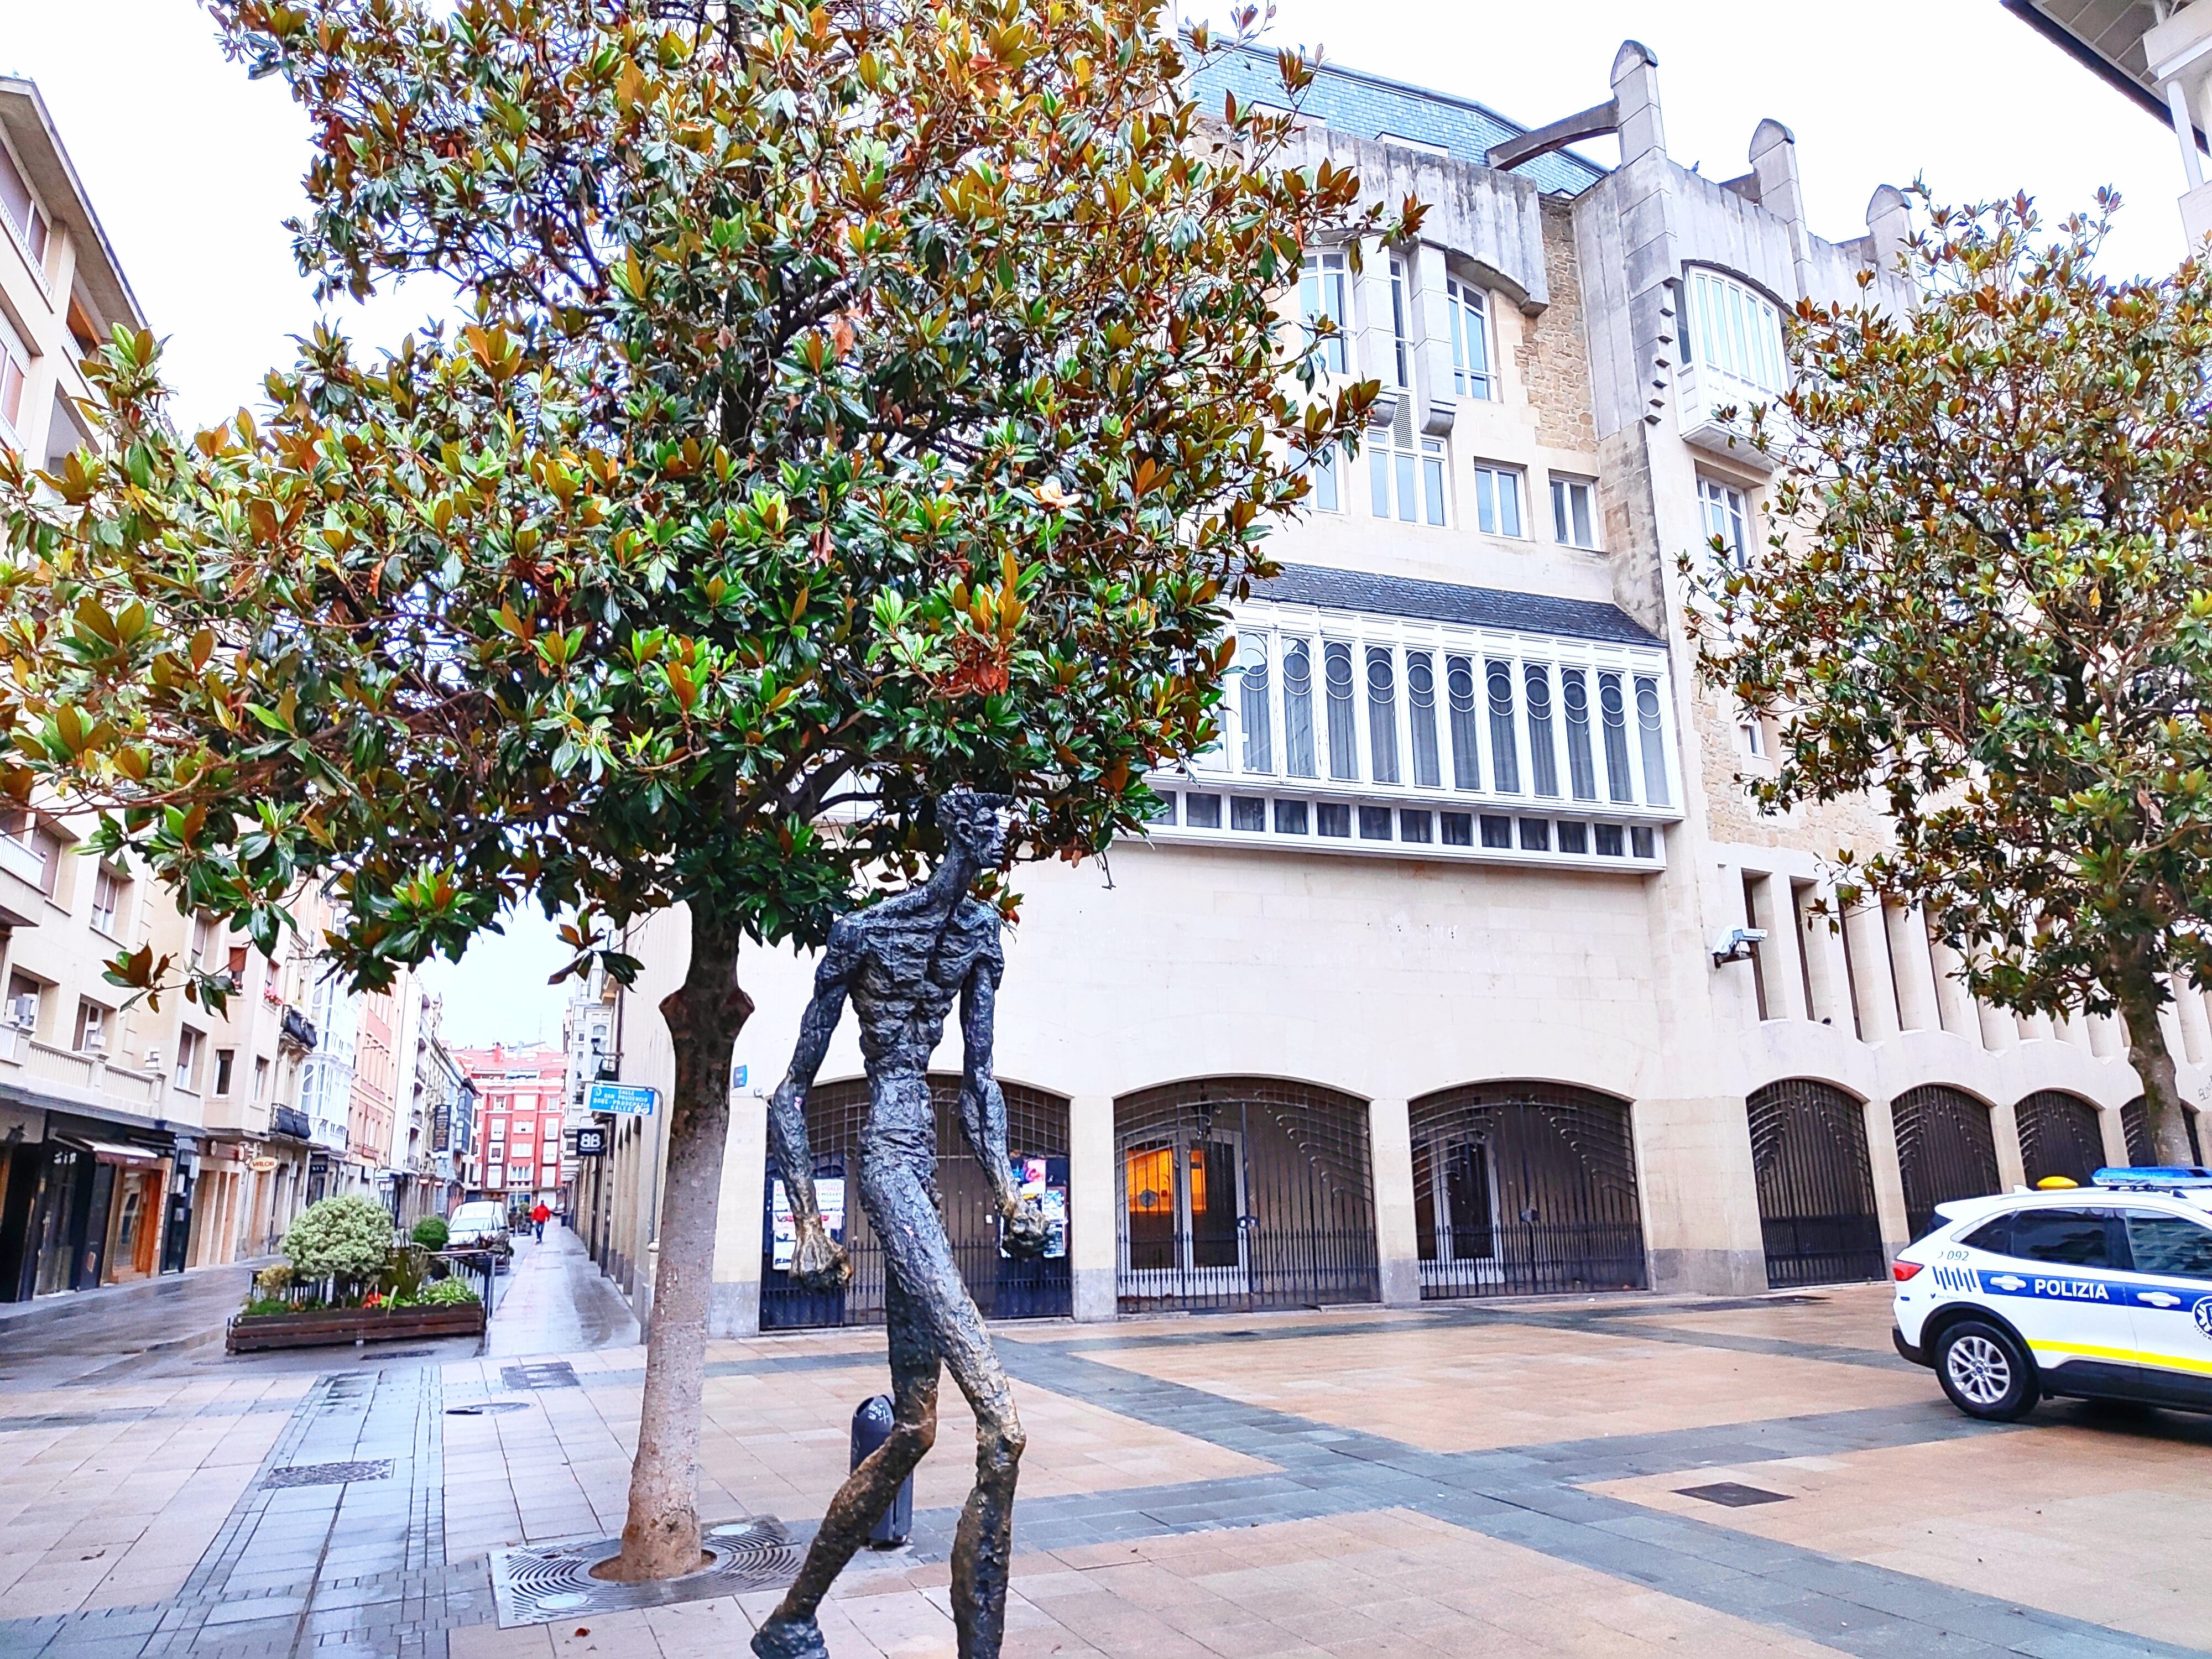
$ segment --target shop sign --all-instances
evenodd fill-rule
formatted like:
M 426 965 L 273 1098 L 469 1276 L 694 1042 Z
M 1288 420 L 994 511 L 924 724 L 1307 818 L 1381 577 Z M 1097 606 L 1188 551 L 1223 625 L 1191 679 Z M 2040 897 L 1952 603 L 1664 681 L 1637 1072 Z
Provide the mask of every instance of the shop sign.
M 267 1174 L 276 1170 L 278 1162 L 273 1156 L 261 1156 L 252 1159 L 249 1166 L 252 1173 L 260 1174 Z
M 606 1140 L 606 1129 L 597 1127 L 584 1127 L 576 1130 L 575 1155 L 580 1158 L 603 1156 L 605 1151 Z
M 586 1107 L 589 1111 L 629 1115 L 651 1115 L 657 1102 L 657 1091 L 649 1086 L 593 1081 L 589 1087 Z

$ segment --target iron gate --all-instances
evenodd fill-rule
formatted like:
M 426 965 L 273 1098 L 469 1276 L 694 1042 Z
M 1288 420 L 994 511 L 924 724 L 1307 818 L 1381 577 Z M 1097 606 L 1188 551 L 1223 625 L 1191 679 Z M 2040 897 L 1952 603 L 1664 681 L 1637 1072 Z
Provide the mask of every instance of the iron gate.
M 1504 1083 L 1455 1088 L 1416 1100 L 1410 1106 L 1417 1237 L 1423 1297 L 1431 1298 L 1645 1287 L 1647 1277 L 1628 1105 L 1595 1092 L 1548 1084 Z
M 1996 1193 L 2001 1182 L 1989 1109 L 1982 1102 L 1953 1087 L 1933 1084 L 1905 1091 L 1892 1102 L 1892 1113 L 1910 1231 L 1915 1240 L 1925 1235 L 1936 1223 L 1935 1206 L 1944 1201 Z
M 1370 1170 L 1368 1109 L 1358 1098 L 1314 1085 L 1234 1077 L 1183 1082 L 1126 1096 L 1116 1102 L 1118 1306 L 1126 1312 L 1178 1309 L 1234 1310 L 1380 1300 L 1380 1282 Z
M 1863 1104 L 1839 1088 L 1808 1079 L 1787 1079 L 1758 1089 L 1747 1099 L 1749 1128 L 1769 1286 L 1778 1288 L 1882 1278 L 1887 1267 L 1881 1240 Z
M 2122 1123 L 2130 1164 L 2136 1167 L 2155 1166 L 2159 1162 L 2144 1098 L 2140 1095 L 2122 1107 Z M 2189 1138 L 2192 1163 L 2201 1166 L 2203 1163 L 2198 1126 L 2198 1114 L 2184 1103 L 2183 1115 Z
M 958 1117 L 959 1077 L 932 1073 L 929 1081 L 935 1110 L 939 1211 L 964 1283 L 983 1316 L 1000 1319 L 1066 1316 L 1073 1311 L 1067 1217 L 1069 1115 L 1065 1098 L 1020 1085 L 1001 1084 L 1006 1105 L 1009 1152 L 1019 1181 L 1042 1200 L 1056 1233 L 1046 1257 L 1018 1261 L 1000 1253 L 998 1214 L 981 1168 L 970 1153 Z M 810 1150 L 814 1158 L 817 1197 L 852 1261 L 852 1279 L 842 1293 L 806 1291 L 778 1264 L 780 1230 L 784 1259 L 788 1260 L 787 1212 L 780 1218 L 781 1182 L 772 1151 L 767 1163 L 760 1322 L 763 1329 L 883 1322 L 884 1312 L 885 1256 L 859 1200 L 860 1136 L 870 1109 L 866 1083 L 854 1079 L 817 1085 L 809 1094 L 806 1110 Z
M 2026 1178 L 2030 1186 L 2050 1176 L 2063 1176 L 2083 1187 L 2088 1184 L 2095 1170 L 2105 1164 L 2102 1129 L 2097 1109 L 2080 1097 L 2063 1091 L 2047 1090 L 2033 1092 L 2018 1103 L 2015 1116 Z

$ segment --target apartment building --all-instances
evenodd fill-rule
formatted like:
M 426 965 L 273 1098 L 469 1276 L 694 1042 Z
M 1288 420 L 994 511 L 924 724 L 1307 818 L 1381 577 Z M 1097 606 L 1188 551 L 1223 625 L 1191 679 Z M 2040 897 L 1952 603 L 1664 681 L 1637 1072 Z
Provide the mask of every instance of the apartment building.
M 1679 556 L 1740 557 L 1762 533 L 1771 466 L 1743 441 L 1741 411 L 1784 388 L 1783 314 L 1808 300 L 1913 303 L 1892 261 L 1910 229 L 1899 191 L 1875 189 L 1860 232 L 1829 241 L 1805 222 L 1796 141 L 1778 121 L 1758 125 L 1739 177 L 1707 177 L 1668 155 L 1654 54 L 1626 43 L 1601 103 L 1530 131 L 1472 100 L 1336 67 L 1322 70 L 1304 106 L 1303 157 L 1355 167 L 1373 196 L 1431 204 L 1416 244 L 1308 250 L 1289 312 L 1338 324 L 1327 369 L 1383 386 L 1362 452 L 1317 470 L 1312 512 L 1273 545 L 1284 574 L 1237 607 L 1224 733 L 1211 756 L 1155 781 L 1164 807 L 1148 835 L 1085 866 L 1025 868 L 997 1017 L 1016 1175 L 1057 1224 L 1044 1261 L 1010 1261 L 957 1126 L 957 1033 L 938 1054 L 943 1211 L 971 1292 L 996 1316 L 1385 1302 L 1629 1287 L 1735 1293 L 1875 1276 L 1944 1199 L 2116 1162 L 2144 1147 L 2138 1091 L 2114 1021 L 2023 1021 L 1972 1002 L 1917 914 L 1869 905 L 1834 929 L 1820 912 L 1836 850 L 1879 846 L 1879 815 L 1852 804 L 1770 820 L 1747 805 L 1743 781 L 1771 764 L 1771 733 L 1694 678 Z M 818 1189 L 856 1267 L 842 1297 L 809 1296 L 788 1282 L 789 1224 L 766 1149 L 764 1098 L 787 1066 L 813 963 L 797 952 L 750 952 L 714 1273 L 718 1331 L 881 1318 L 882 1253 L 845 1194 L 867 1102 L 854 1027 L 841 1031 L 807 1106 Z M 665 1115 L 606 1122 L 605 1263 L 636 1291 L 651 1233 Z M 657 1002 L 681 976 L 688 924 L 678 911 L 632 936 L 646 971 L 618 1004 L 618 1074 L 666 1091 L 673 1069 Z M 2207 1100 L 2212 1037 L 2203 997 L 2182 993 L 2170 1032 L 2191 1101 Z M 1206 69 L 1204 94 L 1279 100 L 1271 58 L 1249 53 Z M 1565 148 L 1603 134 L 1619 141 L 1609 168 Z
M 477 1129 L 466 1183 L 471 1194 L 504 1201 L 512 1211 L 526 1212 L 540 1201 L 553 1208 L 564 1204 L 562 1125 L 568 1056 L 565 1044 L 533 1043 L 452 1049 L 453 1059 L 474 1088 Z

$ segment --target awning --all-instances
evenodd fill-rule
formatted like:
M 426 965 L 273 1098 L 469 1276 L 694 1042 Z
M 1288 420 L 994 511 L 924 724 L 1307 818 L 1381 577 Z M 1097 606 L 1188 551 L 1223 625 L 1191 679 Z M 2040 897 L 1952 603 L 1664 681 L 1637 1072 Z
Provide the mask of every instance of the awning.
M 153 1164 L 160 1163 L 165 1154 L 141 1146 L 88 1139 L 77 1143 L 100 1157 L 115 1161 Z

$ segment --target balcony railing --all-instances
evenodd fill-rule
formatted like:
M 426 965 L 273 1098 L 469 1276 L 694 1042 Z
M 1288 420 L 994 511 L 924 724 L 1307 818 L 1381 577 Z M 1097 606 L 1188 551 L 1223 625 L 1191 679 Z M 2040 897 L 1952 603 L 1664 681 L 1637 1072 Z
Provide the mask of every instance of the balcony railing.
M 12 836 L 0 834 L 0 868 L 42 890 L 44 885 L 45 861 L 35 849 Z
M 313 1051 L 317 1046 L 318 1034 L 314 1024 L 296 1008 L 289 1006 L 284 1010 L 281 1024 L 281 1033 L 283 1040 L 304 1050 Z
M 271 1133 L 306 1142 L 312 1139 L 312 1124 L 305 1113 L 295 1108 L 277 1104 L 272 1110 Z

